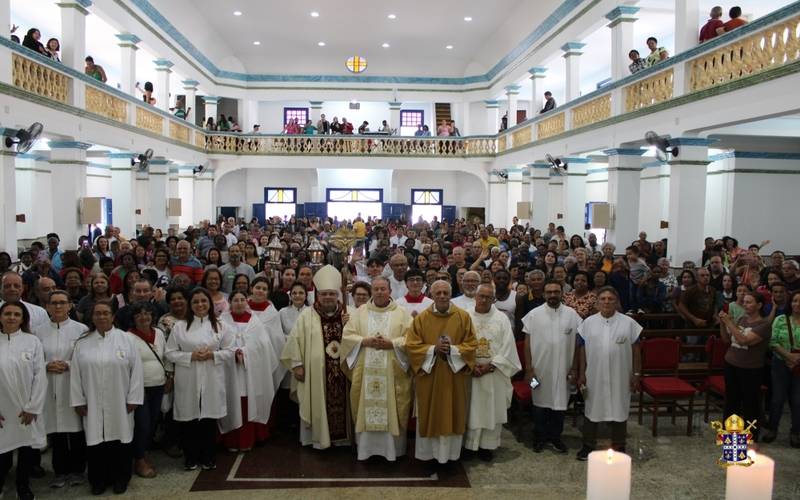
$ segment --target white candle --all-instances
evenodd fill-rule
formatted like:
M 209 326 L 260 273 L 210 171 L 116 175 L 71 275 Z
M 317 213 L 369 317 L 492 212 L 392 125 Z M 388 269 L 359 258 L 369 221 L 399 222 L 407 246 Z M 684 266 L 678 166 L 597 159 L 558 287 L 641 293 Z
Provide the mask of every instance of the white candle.
M 596 451 L 589 454 L 588 461 L 587 486 L 587 500 L 626 500 L 630 498 L 631 480 L 631 457 L 625 454 L 610 449 L 606 451 Z
M 757 454 L 752 449 L 748 453 L 754 463 L 750 466 L 727 466 L 726 483 L 726 500 L 768 500 L 772 498 L 774 467 L 774 461 L 765 455 Z

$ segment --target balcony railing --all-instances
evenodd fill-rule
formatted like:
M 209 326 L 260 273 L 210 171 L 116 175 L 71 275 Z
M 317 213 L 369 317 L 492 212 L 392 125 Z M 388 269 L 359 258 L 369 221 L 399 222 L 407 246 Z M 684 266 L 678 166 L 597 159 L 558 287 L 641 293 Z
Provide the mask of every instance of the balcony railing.
M 496 136 L 475 136 L 456 138 L 383 136 L 255 135 L 209 132 L 72 69 L 35 53 L 1 36 L 0 45 L 11 52 L 11 80 L 0 84 L 3 93 L 43 103 L 70 113 L 77 113 L 122 128 L 211 154 L 430 157 L 450 158 L 489 157 L 510 153 L 536 144 L 541 141 L 551 141 L 577 130 L 600 127 L 611 120 L 617 121 L 658 110 L 800 70 L 800 8 L 800 2 L 795 2 L 751 23 L 657 64 L 571 101 L 551 112 L 523 122 Z

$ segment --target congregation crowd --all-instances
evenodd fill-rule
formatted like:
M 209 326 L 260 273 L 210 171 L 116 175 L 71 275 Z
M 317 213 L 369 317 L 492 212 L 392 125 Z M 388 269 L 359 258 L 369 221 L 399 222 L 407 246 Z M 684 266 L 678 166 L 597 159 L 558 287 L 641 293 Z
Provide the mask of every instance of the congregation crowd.
M 6 478 L 17 450 L 16 485 L 19 498 L 32 498 L 28 478 L 43 475 L 40 450 L 50 447 L 53 473 L 52 488 L 81 484 L 86 470 L 92 493 L 125 492 L 133 471 L 143 479 L 157 475 L 147 452 L 156 445 L 175 458 L 182 456 L 186 470 L 215 468 L 218 447 L 245 453 L 276 433 L 296 433 L 301 443 L 319 449 L 355 443 L 359 461 L 378 455 L 392 461 L 406 453 L 406 431 L 415 431 L 415 458 L 437 465 L 460 459 L 463 449 L 487 461 L 499 445 L 515 379 L 531 382 L 534 424 L 534 451 L 568 452 L 561 435 L 569 398 L 584 395 L 583 445 L 575 457 L 583 461 L 597 445 L 598 423 L 610 423 L 612 447 L 624 451 L 631 396 L 640 387 L 642 371 L 637 314 L 674 311 L 692 328 L 718 327 L 725 344 L 725 414 L 761 421 L 760 384 L 772 385 L 768 420 L 759 438 L 766 443 L 775 439 L 786 399 L 791 409 L 790 445 L 800 448 L 800 360 L 793 334 L 800 322 L 800 274 L 797 261 L 775 249 L 766 262 L 760 252 L 770 241 L 742 248 L 734 237 L 708 238 L 697 262 L 685 262 L 677 275 L 667 259 L 667 240 L 649 241 L 645 233 L 619 253 L 612 243 L 600 243 L 595 234 L 566 236 L 562 226 L 534 229 L 515 220 L 505 229 L 464 221 L 328 220 L 289 218 L 246 223 L 229 219 L 165 233 L 145 227 L 137 237 L 126 238 L 113 225 L 81 237 L 77 250 L 62 251 L 57 233 L 21 252 L 17 263 L 0 251 L 3 302 L 0 308 L 0 482 Z

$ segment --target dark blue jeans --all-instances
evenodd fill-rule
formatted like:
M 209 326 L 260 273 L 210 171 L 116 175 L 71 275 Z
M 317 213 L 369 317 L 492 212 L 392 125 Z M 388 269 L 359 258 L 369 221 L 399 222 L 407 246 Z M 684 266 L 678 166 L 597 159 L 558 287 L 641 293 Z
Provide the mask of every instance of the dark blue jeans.
M 134 415 L 134 429 L 133 444 L 134 458 L 139 459 L 144 458 L 147 450 L 151 443 L 156 427 L 161 410 L 161 405 L 164 392 L 164 385 L 160 386 L 145 387 L 143 404 L 136 408 Z
M 534 438 L 536 442 L 543 442 L 556 440 L 560 440 L 563 430 L 565 415 L 565 411 L 558 411 L 543 407 L 533 405 L 534 419 Z
M 772 395 L 769 415 L 770 419 L 769 427 L 773 430 L 777 432 L 781 418 L 784 404 L 788 397 L 791 417 L 791 427 L 790 432 L 794 434 L 800 433 L 800 376 L 794 376 L 783 360 L 779 356 L 773 355 L 771 370 L 772 384 Z

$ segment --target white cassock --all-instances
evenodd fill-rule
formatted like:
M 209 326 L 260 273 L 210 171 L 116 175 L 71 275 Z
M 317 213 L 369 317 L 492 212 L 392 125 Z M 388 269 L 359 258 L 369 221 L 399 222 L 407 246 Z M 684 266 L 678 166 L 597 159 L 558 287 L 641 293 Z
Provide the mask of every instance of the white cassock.
M 23 304 L 27 310 L 30 316 L 29 327 L 32 332 L 36 330 L 39 327 L 50 322 L 49 316 L 45 309 L 37 305 L 21 300 L 19 302 Z M 0 300 L 0 307 L 5 301 Z
M 475 304 L 475 300 L 474 297 L 468 297 L 463 294 L 451 300 L 451 303 L 456 306 L 467 311 L 474 308 Z
M 70 370 L 63 373 L 46 372 L 48 385 L 44 411 L 44 418 L 46 433 L 70 433 L 82 431 L 81 417 L 74 410 L 71 404 L 70 393 Z M 42 343 L 44 352 L 45 364 L 54 361 L 65 361 L 69 367 L 72 360 L 75 342 L 84 333 L 88 331 L 88 326 L 70 319 L 60 323 L 50 322 L 36 329 L 34 333 Z
M 478 342 L 476 353 L 476 365 L 493 364 L 496 369 L 479 377 L 471 377 L 470 399 L 466 433 L 464 441 L 464 447 L 471 450 L 486 449 L 491 450 L 499 448 L 502 426 L 507 420 L 507 410 L 512 400 L 512 390 L 511 377 L 522 368 L 517 351 L 512 326 L 506 315 L 493 306 L 488 313 L 479 313 L 472 309 L 468 310 L 473 322 Z
M 220 322 L 218 326 L 218 331 L 214 331 L 208 318 L 195 317 L 190 328 L 184 320 L 176 322 L 167 341 L 166 356 L 174 365 L 174 393 L 173 416 L 176 421 L 190 421 L 198 419 L 219 419 L 226 416 L 227 410 L 224 363 L 234 357 L 233 344 L 233 334 L 225 324 Z M 192 352 L 206 346 L 213 353 L 213 359 L 202 361 L 192 361 Z
M 576 344 L 576 335 L 583 320 L 574 309 L 562 304 L 556 310 L 545 303 L 535 308 L 522 318 L 522 331 L 529 336 L 531 361 L 540 384 L 532 393 L 532 401 L 535 406 L 564 412 L 568 405 L 570 390 L 567 376 L 572 366 Z
M 41 343 L 36 336 L 19 331 L 7 335 L 0 333 L 0 413 L 4 418 L 0 432 L 0 453 L 5 453 L 23 447 L 30 447 L 41 449 L 47 446 L 43 413 L 47 388 L 43 350 Z M 28 425 L 22 424 L 18 415 L 23 411 L 38 416 Z
M 76 342 L 70 367 L 71 379 L 71 403 L 72 407 L 87 406 L 87 416 L 83 418 L 83 426 L 85 433 L 87 446 L 94 446 L 104 442 L 119 441 L 124 444 L 132 442 L 134 425 L 134 411 L 128 412 L 126 405 L 142 405 L 144 397 L 143 371 L 140 357 L 136 347 L 126 332 L 112 327 L 103 337 L 96 331 L 91 332 Z
M 233 333 L 234 340 L 232 350 L 241 350 L 243 354 L 243 363 L 236 363 L 235 356 L 224 363 L 226 394 L 228 412 L 226 416 L 219 421 L 220 432 L 227 433 L 244 425 L 240 397 L 247 397 L 247 421 L 266 424 L 270 415 L 270 411 L 276 388 L 272 378 L 275 365 L 280 362 L 267 335 L 265 326 L 255 315 L 251 315 L 248 322 L 235 322 L 230 313 L 226 312 L 219 318 Z
M 304 310 L 310 306 L 304 305 L 298 308 L 291 304 L 283 308 L 279 311 L 279 315 L 284 335 L 287 337 L 290 333 L 300 314 Z M 280 389 L 290 389 L 292 375 L 287 370 L 280 383 Z M 277 353 L 280 355 L 282 351 Z
M 421 295 L 416 299 L 420 299 L 419 302 L 413 299 L 409 301 L 409 296 L 405 295 L 395 301 L 397 305 L 405 309 L 410 315 L 415 316 L 430 306 L 434 302 L 431 298 Z
M 617 312 L 610 318 L 606 318 L 597 313 L 587 318 L 577 330 L 584 344 L 587 365 L 586 374 L 587 396 L 585 410 L 585 416 L 592 422 L 614 421 L 623 422 L 628 420 L 630 411 L 630 381 L 632 373 L 632 345 L 637 341 L 643 327 L 626 315 Z
M 394 275 L 387 276 L 391 286 L 391 296 L 393 300 L 397 300 L 407 294 L 408 292 L 404 279 L 399 280 L 395 279 Z
M 277 391 L 280 386 L 282 380 L 287 373 L 287 370 L 279 361 L 279 357 L 283 350 L 287 336 L 284 332 L 279 311 L 271 304 L 263 311 L 251 311 L 251 313 L 263 323 L 266 331 L 267 337 L 272 345 L 272 349 L 278 361 L 273 367 L 271 379 L 274 384 L 273 391 Z

